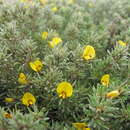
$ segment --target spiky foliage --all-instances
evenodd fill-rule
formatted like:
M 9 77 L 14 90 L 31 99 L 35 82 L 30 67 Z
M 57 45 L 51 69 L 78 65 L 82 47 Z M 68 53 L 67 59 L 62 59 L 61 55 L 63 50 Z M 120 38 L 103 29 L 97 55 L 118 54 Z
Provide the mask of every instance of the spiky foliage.
M 5 117 L 1 117 L 0 121 L 1 129 L 26 129 L 35 130 L 46 129 L 63 130 L 73 129 L 71 124 L 74 122 L 86 122 L 90 128 L 98 130 L 110 129 L 115 130 L 122 130 L 130 128 L 130 110 L 129 97 L 130 93 L 129 89 L 130 83 L 130 51 L 129 47 L 130 39 L 130 24 L 129 20 L 130 12 L 130 0 L 98 0 L 94 2 L 93 1 L 77 0 L 72 1 L 68 0 L 49 0 L 44 4 L 39 1 L 30 2 L 19 2 L 12 6 L 10 3 L 0 2 L 0 83 L 1 115 L 6 111 L 13 111 L 13 119 L 5 119 Z M 56 90 L 58 83 L 66 81 L 72 84 L 74 91 L 71 97 L 64 99 L 59 98 Z M 29 108 L 22 104 L 21 99 L 25 92 L 30 92 L 36 97 L 36 105 Z M 94 47 L 96 54 L 95 58 L 87 61 L 82 57 L 85 45 L 90 45 Z M 40 72 L 34 72 L 28 64 L 38 59 L 43 62 L 43 66 Z M 105 74 L 110 74 L 110 82 L 108 87 L 102 85 L 100 79 Z M 63 41 L 53 48 L 49 47 L 49 42 L 55 37 L 61 38 Z M 26 75 L 28 83 L 24 85 L 19 84 L 18 77 L 20 73 L 24 73 Z M 107 93 L 114 90 L 118 90 L 120 94 L 118 97 L 113 99 L 107 98 Z M 4 102 L 6 97 L 14 98 L 14 102 L 10 103 Z M 48 32 L 48 36 L 44 39 L 42 39 L 42 32 Z M 118 43 L 118 39 L 127 43 L 125 47 Z M 58 10 L 53 10 L 54 6 Z

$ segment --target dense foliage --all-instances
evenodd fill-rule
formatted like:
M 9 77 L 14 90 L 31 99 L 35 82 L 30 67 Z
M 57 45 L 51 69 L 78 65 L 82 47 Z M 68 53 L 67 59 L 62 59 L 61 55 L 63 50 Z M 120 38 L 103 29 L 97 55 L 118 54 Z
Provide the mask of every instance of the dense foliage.
M 77 0 L 51 0 L 29 1 L 25 0 L 17 2 L 14 6 L 1 0 L 0 3 L 0 101 L 0 114 L 0 130 L 76 130 L 71 123 L 82 122 L 86 123 L 91 130 L 126 130 L 130 128 L 130 62 L 130 50 L 129 46 L 130 40 L 130 0 L 98 0 L 94 2 L 93 1 Z M 60 93 L 59 86 L 63 82 L 71 88 L 63 91 L 67 93 Z M 86 55 L 87 47 L 91 47 L 90 55 L 89 59 Z M 25 101 L 29 99 L 26 94 L 32 94 L 30 103 Z M 114 91 L 114 93 L 109 93 Z

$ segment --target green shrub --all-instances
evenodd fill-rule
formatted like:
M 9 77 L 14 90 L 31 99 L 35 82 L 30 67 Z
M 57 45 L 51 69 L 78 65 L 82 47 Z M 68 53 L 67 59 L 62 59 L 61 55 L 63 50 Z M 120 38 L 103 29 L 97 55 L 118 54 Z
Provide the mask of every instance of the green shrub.
M 77 122 L 85 122 L 93 130 L 110 130 L 126 130 L 130 128 L 130 110 L 129 97 L 130 93 L 129 89 L 130 83 L 130 50 L 129 46 L 130 40 L 129 36 L 130 36 L 130 0 L 102 0 L 94 2 L 93 1 L 75 0 L 74 3 L 68 3 L 71 1 L 61 0 L 48 0 L 44 6 L 38 0 L 33 3 L 29 2 L 17 2 L 13 7 L 10 3 L 0 2 L 0 87 L 1 111 L 0 126 L 1 130 L 11 129 L 12 130 L 53 130 L 73 130 L 72 123 Z M 64 99 L 60 98 L 57 93 L 57 85 L 64 81 L 69 82 L 73 87 L 73 93 L 71 97 Z M 28 107 L 22 104 L 21 99 L 26 92 L 32 93 L 36 99 L 36 104 Z M 86 45 L 90 45 L 94 47 L 97 56 L 90 60 L 85 60 L 82 56 Z M 38 60 L 42 62 L 43 66 L 40 72 L 33 71 L 28 63 Z M 101 78 L 105 74 L 110 74 L 110 82 L 108 87 L 102 85 Z M 26 75 L 28 83 L 24 85 L 22 85 L 18 82 L 19 74 L 22 73 Z M 50 41 L 53 41 L 53 37 L 61 38 L 62 42 L 53 48 L 49 46 Z M 120 95 L 115 98 L 107 98 L 107 94 L 114 90 L 118 90 Z M 5 112 L 10 112 L 12 116 L 11 120 L 4 117 Z M 42 37 L 42 32 L 48 32 L 48 36 L 44 40 Z M 8 97 L 13 98 L 13 102 L 8 102 L 4 100 Z M 119 40 L 122 40 L 126 46 L 119 45 Z M 58 10 L 52 10 L 55 6 Z

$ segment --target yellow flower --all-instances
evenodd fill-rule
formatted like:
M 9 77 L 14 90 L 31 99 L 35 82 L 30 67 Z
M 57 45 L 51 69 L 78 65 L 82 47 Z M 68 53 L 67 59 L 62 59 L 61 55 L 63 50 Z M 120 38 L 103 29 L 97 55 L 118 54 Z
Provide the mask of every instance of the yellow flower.
M 14 99 L 12 98 L 5 98 L 5 102 L 8 102 L 9 103 L 14 101 Z
M 112 99 L 118 97 L 120 94 L 119 90 L 115 90 L 113 91 L 112 91 L 108 93 L 107 93 L 106 97 Z
M 102 76 L 101 81 L 102 85 L 107 86 L 109 85 L 110 75 L 108 74 L 106 74 Z
M 83 130 L 92 130 L 89 128 L 83 128 Z
M 55 12 L 59 9 L 57 7 L 53 7 L 51 10 L 54 12 Z
M 86 123 L 73 123 L 73 125 L 75 128 L 79 128 L 82 129 L 86 127 L 87 126 Z
M 65 99 L 63 98 L 71 97 L 73 92 L 73 88 L 71 84 L 67 82 L 60 82 L 62 83 L 58 84 L 57 88 L 57 92 L 59 96 L 59 97 Z
M 22 103 L 27 106 L 29 106 L 35 104 L 36 100 L 35 98 L 31 93 L 27 92 L 23 95 L 22 99 Z
M 125 46 L 128 44 L 124 42 L 120 40 L 119 39 L 118 44 L 120 44 L 120 45 L 125 47 Z
M 79 130 L 90 130 L 90 128 L 86 128 L 87 126 L 87 124 L 85 123 L 73 123 L 73 126 Z
M 11 119 L 12 117 L 13 116 L 9 113 L 5 113 L 4 116 L 6 118 L 7 118 Z
M 89 60 L 94 58 L 95 56 L 95 50 L 92 46 L 88 45 L 87 45 L 84 50 L 82 57 L 86 60 Z
M 45 40 L 46 40 L 48 36 L 48 32 L 42 32 L 42 39 Z
M 37 72 L 41 71 L 43 65 L 41 61 L 39 60 L 35 60 L 34 62 L 30 62 L 29 64 L 32 69 L 33 70 Z
M 54 37 L 52 40 L 52 41 L 49 42 L 50 47 L 54 48 L 55 46 L 62 42 L 62 39 L 58 37 Z
M 20 73 L 19 75 L 18 82 L 21 84 L 26 85 L 28 82 L 25 74 L 24 73 Z

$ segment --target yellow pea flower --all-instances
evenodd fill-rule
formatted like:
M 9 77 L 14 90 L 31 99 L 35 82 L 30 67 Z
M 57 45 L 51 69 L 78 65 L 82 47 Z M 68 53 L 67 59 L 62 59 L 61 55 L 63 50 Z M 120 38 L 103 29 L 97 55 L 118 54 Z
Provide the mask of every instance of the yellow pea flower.
M 94 58 L 95 56 L 95 48 L 94 50 L 93 46 L 87 45 L 84 50 L 82 57 L 86 60 L 89 60 Z
M 41 61 L 39 60 L 35 60 L 34 62 L 30 62 L 29 64 L 32 69 L 33 70 L 37 72 L 41 71 L 43 65 Z
M 82 129 L 86 127 L 87 126 L 86 123 L 73 123 L 73 125 L 75 128 Z
M 42 32 L 42 39 L 45 40 L 46 40 L 48 36 L 48 32 Z
M 110 77 L 110 75 L 108 74 L 106 74 L 102 76 L 101 81 L 102 85 L 107 86 L 109 85 Z
M 18 82 L 23 85 L 26 85 L 28 82 L 25 74 L 24 73 L 20 73 L 18 78 Z
M 51 10 L 54 12 L 55 12 L 59 9 L 57 7 L 53 7 Z
M 52 41 L 49 42 L 50 47 L 53 48 L 57 45 L 62 42 L 62 39 L 58 37 L 54 37 L 52 40 Z
M 68 97 L 71 97 L 73 92 L 73 88 L 71 84 L 67 82 L 60 82 L 62 83 L 58 84 L 57 88 L 57 92 L 60 98 L 64 99 Z
M 11 119 L 12 117 L 13 116 L 9 113 L 5 113 L 4 116 L 6 118 Z
M 73 126 L 79 130 L 90 130 L 90 128 L 86 128 L 87 126 L 87 124 L 85 123 L 73 123 Z
M 119 90 L 115 90 L 113 91 L 112 91 L 108 93 L 107 93 L 106 97 L 112 99 L 118 97 L 120 94 Z
M 5 98 L 5 102 L 6 102 L 10 103 L 14 101 L 14 99 L 12 98 Z
M 36 100 L 34 96 L 30 93 L 28 92 L 27 92 L 23 95 L 22 99 L 22 103 L 26 106 L 29 106 L 35 104 Z
M 92 130 L 89 128 L 83 128 L 83 130 Z
M 118 44 L 120 44 L 120 45 L 125 47 L 125 46 L 128 44 L 124 42 L 120 40 L 119 39 Z

